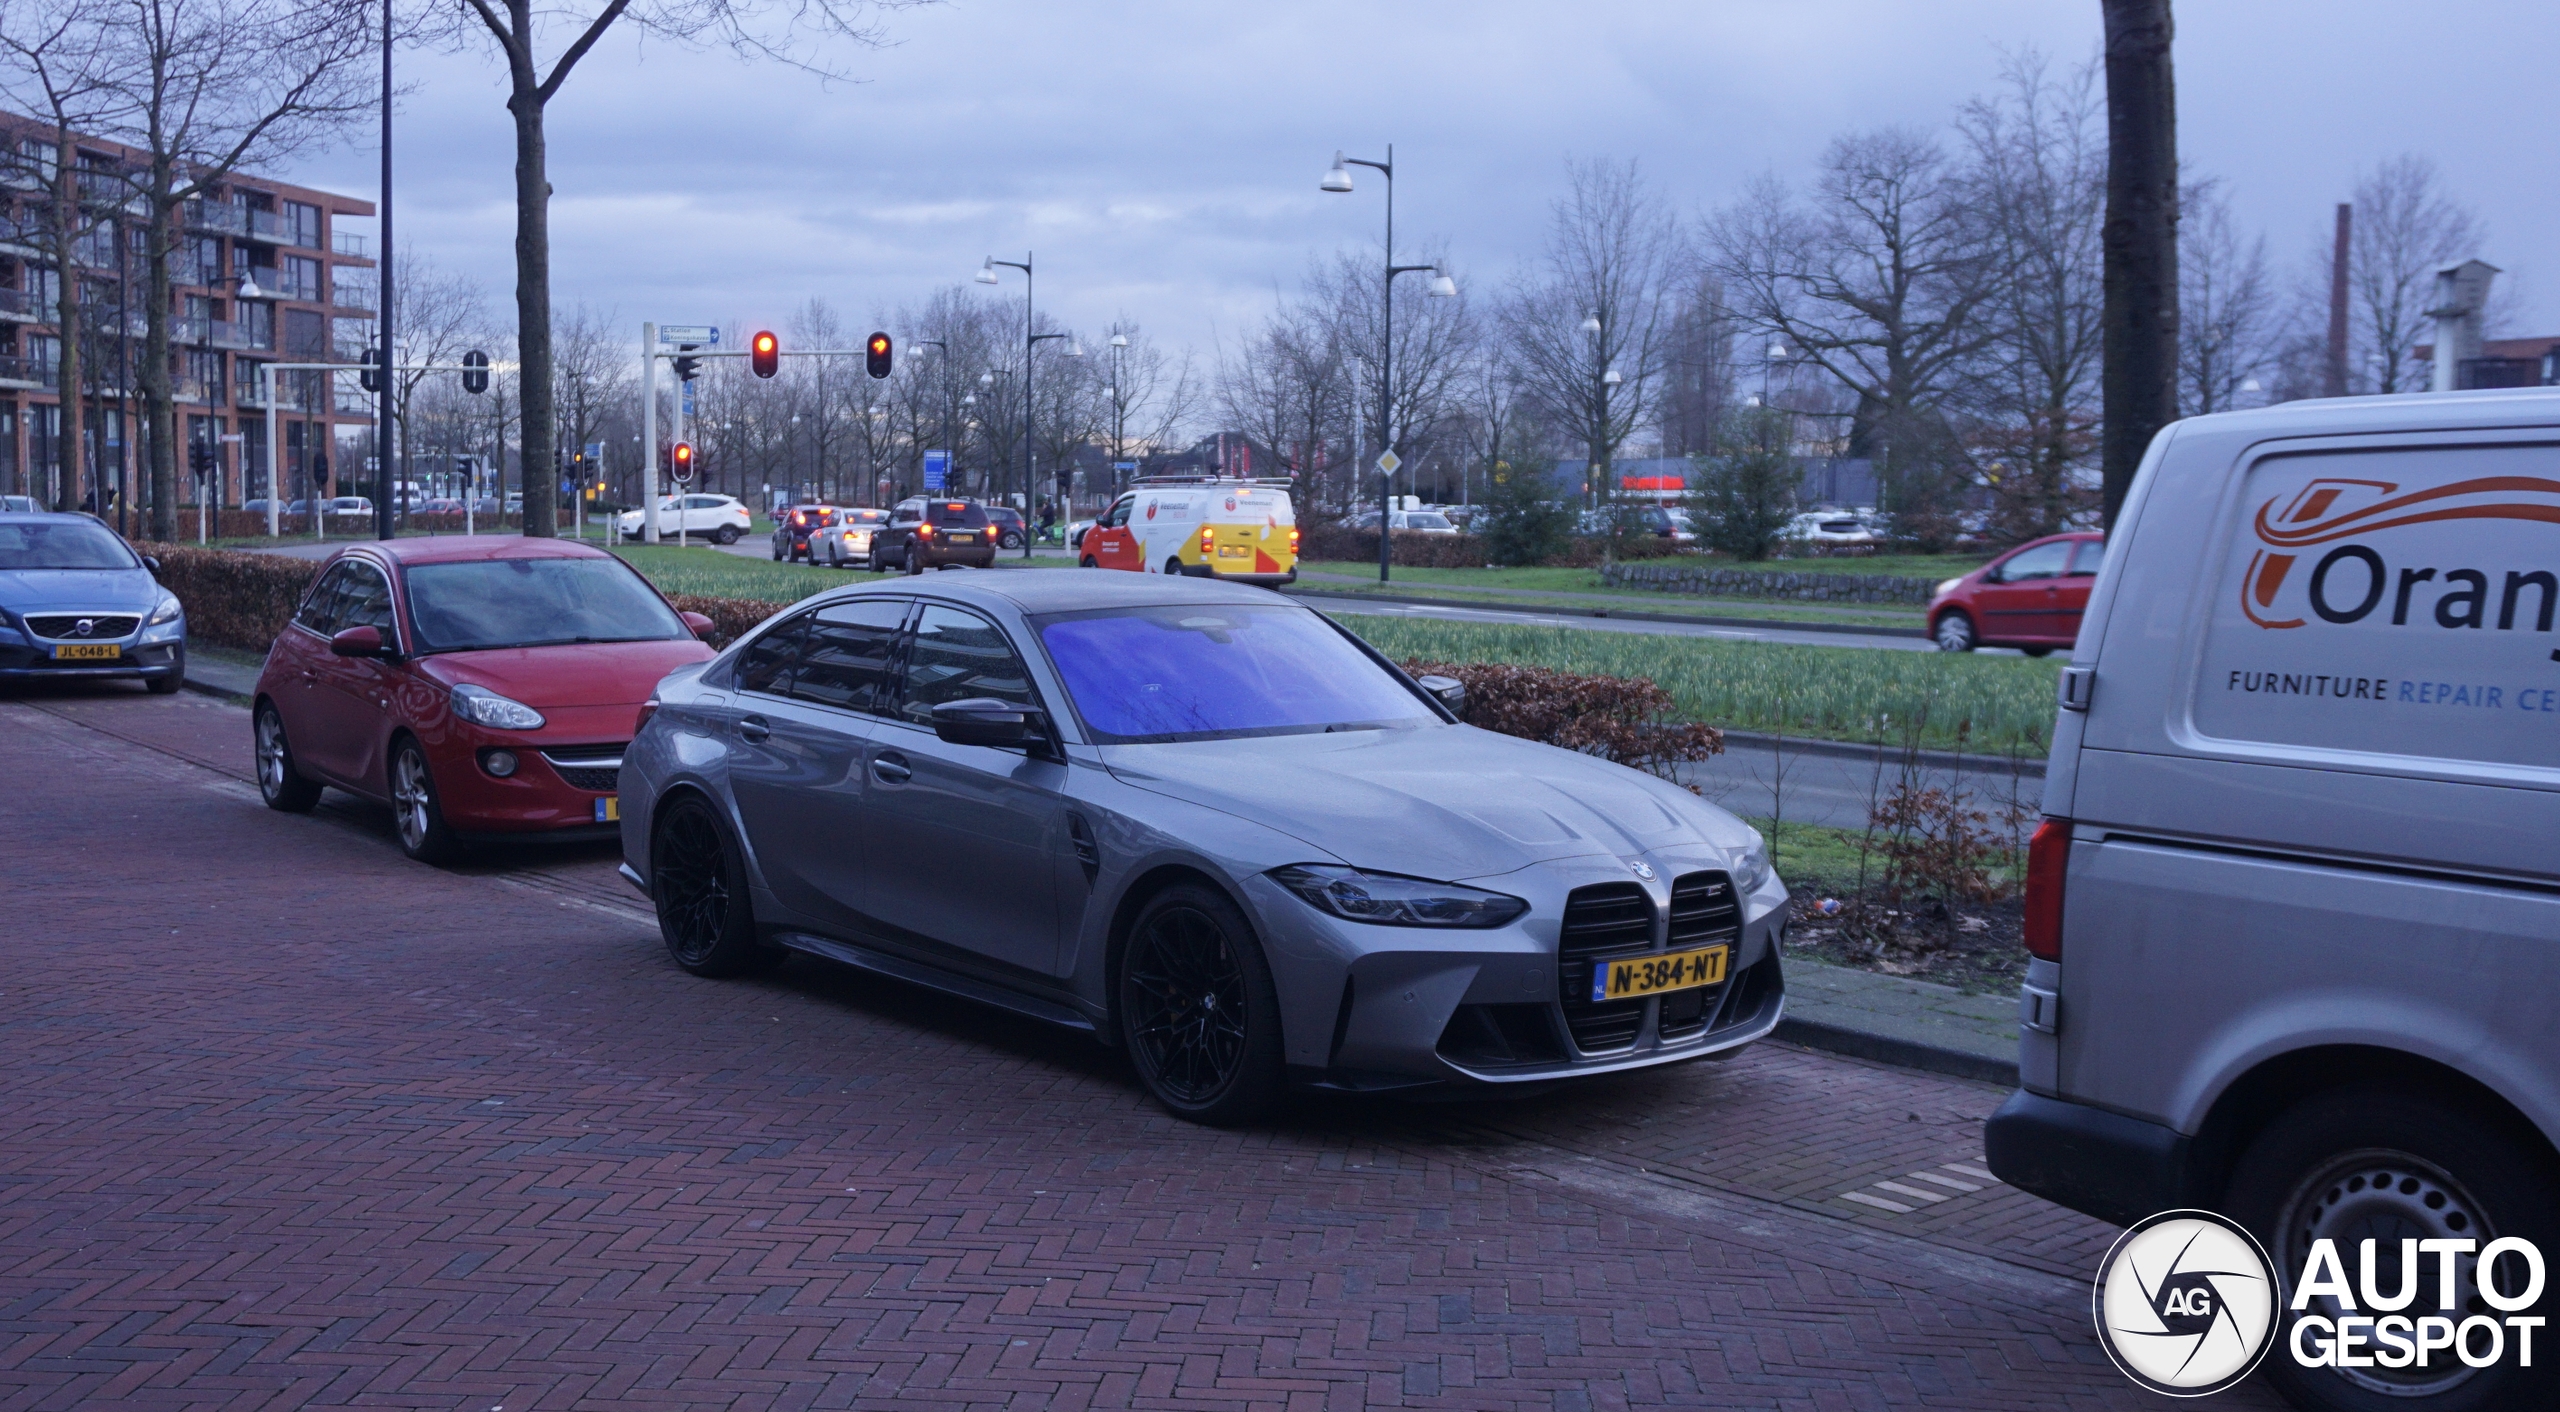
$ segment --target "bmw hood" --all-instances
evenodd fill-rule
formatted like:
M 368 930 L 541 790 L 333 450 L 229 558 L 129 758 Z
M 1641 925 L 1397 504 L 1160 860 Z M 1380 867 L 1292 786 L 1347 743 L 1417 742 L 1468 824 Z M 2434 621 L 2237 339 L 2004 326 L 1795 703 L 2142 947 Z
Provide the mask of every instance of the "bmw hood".
M 1630 859 L 1655 850 L 1704 844 L 1739 850 L 1753 841 L 1749 826 L 1677 785 L 1597 758 L 1472 728 L 1443 726 L 1102 748 L 1112 773 L 1138 788 L 1211 807 L 1280 830 L 1355 867 L 1447 881 L 1492 877 L 1548 860 L 1604 854 Z
M 138 568 L 114 570 L 0 570 L 0 607 L 17 614 L 84 609 L 141 613 L 147 613 L 160 601 L 161 587 L 148 571 Z

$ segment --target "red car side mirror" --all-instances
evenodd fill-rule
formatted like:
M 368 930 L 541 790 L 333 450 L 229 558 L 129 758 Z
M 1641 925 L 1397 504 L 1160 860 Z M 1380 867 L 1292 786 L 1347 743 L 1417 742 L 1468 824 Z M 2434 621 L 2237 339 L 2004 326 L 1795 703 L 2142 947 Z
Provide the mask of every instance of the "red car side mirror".
M 682 611 L 679 616 L 696 638 L 706 640 L 716 631 L 716 625 L 712 619 L 698 612 Z
M 360 625 L 341 630 L 332 636 L 329 643 L 330 651 L 336 656 L 370 658 L 385 656 L 385 645 L 380 629 L 371 625 Z

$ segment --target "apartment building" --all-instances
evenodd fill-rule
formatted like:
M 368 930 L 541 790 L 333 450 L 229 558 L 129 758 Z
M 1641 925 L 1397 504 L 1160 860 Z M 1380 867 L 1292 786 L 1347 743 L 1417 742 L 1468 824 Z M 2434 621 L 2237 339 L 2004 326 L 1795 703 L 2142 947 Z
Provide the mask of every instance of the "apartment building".
M 186 448 L 202 441 L 215 449 L 224 506 L 265 494 L 269 385 L 278 420 L 278 464 L 287 497 L 302 494 L 323 452 L 333 479 L 358 469 L 370 438 L 370 409 L 351 376 L 305 373 L 260 377 L 261 363 L 354 361 L 372 340 L 377 288 L 364 235 L 337 231 L 340 219 L 375 215 L 370 202 L 244 174 L 234 176 L 186 206 L 171 269 L 171 371 L 176 405 L 182 501 L 193 501 Z M 148 211 L 124 176 L 143 165 L 143 154 L 108 142 L 77 143 L 86 230 L 73 246 L 67 272 L 49 255 L 46 231 L 56 144 L 51 127 L 0 112 L 0 489 L 50 497 L 62 436 L 80 435 L 87 484 L 133 486 L 145 475 L 138 384 L 148 286 L 143 244 Z M 78 416 L 67 414 L 59 377 L 59 292 L 63 278 L 78 280 L 82 365 Z

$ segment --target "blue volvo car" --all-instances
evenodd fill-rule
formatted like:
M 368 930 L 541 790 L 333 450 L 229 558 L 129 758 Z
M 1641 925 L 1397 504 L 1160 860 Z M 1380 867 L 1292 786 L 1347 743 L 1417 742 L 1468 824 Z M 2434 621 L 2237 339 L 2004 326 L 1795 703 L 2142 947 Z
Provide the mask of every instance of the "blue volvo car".
M 155 563 L 140 556 L 95 517 L 71 513 L 0 513 L 0 683 L 30 680 L 140 679 L 156 694 L 177 692 L 185 678 L 185 617 L 180 601 L 154 579 Z

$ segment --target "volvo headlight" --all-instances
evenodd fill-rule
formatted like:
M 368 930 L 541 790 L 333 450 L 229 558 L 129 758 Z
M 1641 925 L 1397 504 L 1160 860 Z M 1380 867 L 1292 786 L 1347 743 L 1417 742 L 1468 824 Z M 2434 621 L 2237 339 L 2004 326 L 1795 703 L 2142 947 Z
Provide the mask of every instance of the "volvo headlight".
M 164 591 L 161 600 L 148 617 L 146 626 L 157 626 L 177 620 L 182 614 L 182 606 L 177 597 Z
M 1747 898 L 1755 893 L 1775 876 L 1765 839 L 1755 831 L 1754 841 L 1737 855 L 1731 873 L 1732 880 L 1738 896 Z
M 1306 864 L 1279 868 L 1269 875 L 1318 909 L 1346 920 L 1383 925 L 1452 928 L 1490 928 L 1506 924 L 1527 910 L 1528 904 L 1520 898 L 1455 884 L 1376 873 L 1335 865 Z
M 452 708 L 457 716 L 481 725 L 507 730 L 526 731 L 541 729 L 546 723 L 544 717 L 532 708 L 476 685 L 465 683 L 454 687 L 451 694 Z

